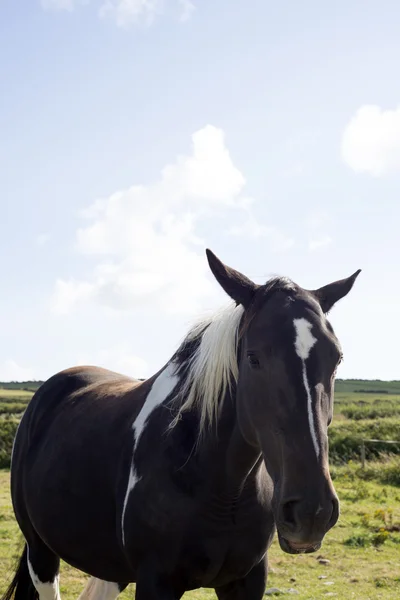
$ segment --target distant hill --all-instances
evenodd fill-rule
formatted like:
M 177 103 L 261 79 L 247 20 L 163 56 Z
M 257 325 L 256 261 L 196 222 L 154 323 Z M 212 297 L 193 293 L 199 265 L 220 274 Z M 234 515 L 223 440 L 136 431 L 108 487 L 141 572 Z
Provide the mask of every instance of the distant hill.
M 0 389 L 17 390 L 31 391 L 35 391 L 45 382 L 41 381 L 36 381 L 32 381 L 18 382 L 0 382 Z
M 375 380 L 351 379 L 336 379 L 335 384 L 335 391 L 339 392 L 354 393 L 377 394 L 400 394 L 400 381 L 398 380 L 389 381 Z
M 335 390 L 338 392 L 374 394 L 400 394 L 400 381 L 398 380 L 389 381 L 375 380 L 351 379 L 336 379 L 335 386 Z M 26 381 L 24 382 L 0 382 L 0 389 L 19 390 L 30 391 L 34 392 L 44 381 Z

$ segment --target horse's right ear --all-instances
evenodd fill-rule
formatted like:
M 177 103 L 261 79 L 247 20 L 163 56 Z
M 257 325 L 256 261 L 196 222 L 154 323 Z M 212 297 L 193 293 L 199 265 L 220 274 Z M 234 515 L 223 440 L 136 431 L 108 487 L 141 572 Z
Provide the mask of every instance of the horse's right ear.
M 211 271 L 218 282 L 227 294 L 238 304 L 242 304 L 246 309 L 250 304 L 258 287 L 255 283 L 239 272 L 229 267 L 220 261 L 214 253 L 210 250 L 206 248 L 206 254 Z
M 334 282 L 316 290 L 313 290 L 312 293 L 317 299 L 324 313 L 328 313 L 335 304 L 338 301 L 348 294 L 353 287 L 354 283 L 361 271 L 361 269 L 359 269 L 349 277 Z

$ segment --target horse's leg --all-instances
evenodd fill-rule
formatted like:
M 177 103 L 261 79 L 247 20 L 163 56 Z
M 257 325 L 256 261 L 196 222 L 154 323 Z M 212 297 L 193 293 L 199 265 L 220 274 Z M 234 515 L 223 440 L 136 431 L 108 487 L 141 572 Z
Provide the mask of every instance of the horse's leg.
M 221 587 L 215 589 L 218 600 L 262 600 L 265 592 L 267 577 L 267 558 L 259 563 L 243 578 Z
M 128 584 L 110 582 L 91 577 L 84 588 L 79 597 L 78 600 L 115 600 L 120 593 L 126 588 Z
M 27 548 L 27 563 L 30 576 L 33 584 L 39 596 L 39 600 L 60 600 L 59 585 L 59 570 L 60 560 L 42 541 L 39 537 L 35 535 L 28 541 Z M 15 600 L 19 600 L 16 596 Z

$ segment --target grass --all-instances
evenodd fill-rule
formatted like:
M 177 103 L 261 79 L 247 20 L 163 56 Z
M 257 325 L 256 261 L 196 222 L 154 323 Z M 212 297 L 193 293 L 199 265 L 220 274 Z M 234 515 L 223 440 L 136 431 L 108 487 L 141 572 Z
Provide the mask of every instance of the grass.
M 4 389 L 0 387 L 0 402 L 4 402 L 11 401 L 13 402 L 20 401 L 27 403 L 31 397 L 33 392 L 28 390 L 18 389 Z
M 339 599 L 374 600 L 400 598 L 400 488 L 388 485 L 383 486 L 373 481 L 364 481 L 358 478 L 354 467 L 334 467 L 335 486 L 341 500 L 341 515 L 338 523 L 328 534 L 321 550 L 316 554 L 295 556 L 284 554 L 275 539 L 269 554 L 270 573 L 267 588 L 276 587 L 283 591 L 293 588 L 299 593 L 295 596 L 300 600 L 311 600 L 334 596 Z M 13 515 L 9 492 L 9 472 L 4 470 L 0 472 L 0 593 L 4 590 L 11 575 L 14 562 L 20 551 L 19 532 Z M 62 562 L 60 583 L 63 600 L 71 600 L 79 595 L 87 577 Z M 213 591 L 203 589 L 185 594 L 185 600 L 204 600 L 216 597 Z M 134 587 L 132 584 L 121 596 L 125 598 L 132 598 Z M 329 560 L 329 564 L 321 564 L 321 560 Z
M 287 592 L 291 587 L 297 591 L 296 598 L 306 600 L 334 597 L 338 599 L 375 600 L 383 599 L 388 600 L 400 598 L 400 381 L 337 380 L 335 386 L 335 416 L 329 432 L 332 477 L 341 502 L 341 515 L 338 523 L 328 535 L 320 552 L 312 555 L 291 556 L 283 553 L 275 539 L 269 554 L 270 573 L 267 588 L 275 587 Z M 38 384 L 34 381 L 22 384 L 0 384 L 0 466 L 7 466 L 13 438 L 21 413 Z M 19 535 L 12 511 L 8 486 L 9 472 L 0 469 L 0 595 L 5 587 L 19 550 Z M 78 596 L 85 582 L 85 576 L 63 562 L 61 573 L 61 589 L 63 600 L 69 600 Z M 363 438 L 399 440 L 399 445 L 367 444 L 365 470 L 360 467 L 360 443 Z M 185 594 L 185 600 L 197 600 L 216 599 L 213 590 L 199 590 Z M 132 598 L 134 586 L 130 587 L 121 595 L 123 599 Z M 328 558 L 329 564 L 320 563 Z

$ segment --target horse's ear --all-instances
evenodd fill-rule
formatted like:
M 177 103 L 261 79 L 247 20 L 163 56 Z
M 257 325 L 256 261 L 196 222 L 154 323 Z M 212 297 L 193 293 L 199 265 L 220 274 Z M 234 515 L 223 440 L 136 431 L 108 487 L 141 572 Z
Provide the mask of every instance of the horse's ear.
M 350 292 L 356 279 L 362 270 L 358 269 L 354 274 L 347 278 L 340 280 L 334 282 L 311 292 L 317 299 L 324 313 L 329 312 L 336 302 L 340 300 Z
M 218 282 L 224 290 L 236 303 L 244 306 L 245 308 L 249 306 L 253 298 L 258 286 L 245 276 L 239 272 L 229 267 L 220 261 L 214 253 L 210 250 L 206 248 L 206 253 L 209 265 L 212 272 Z

